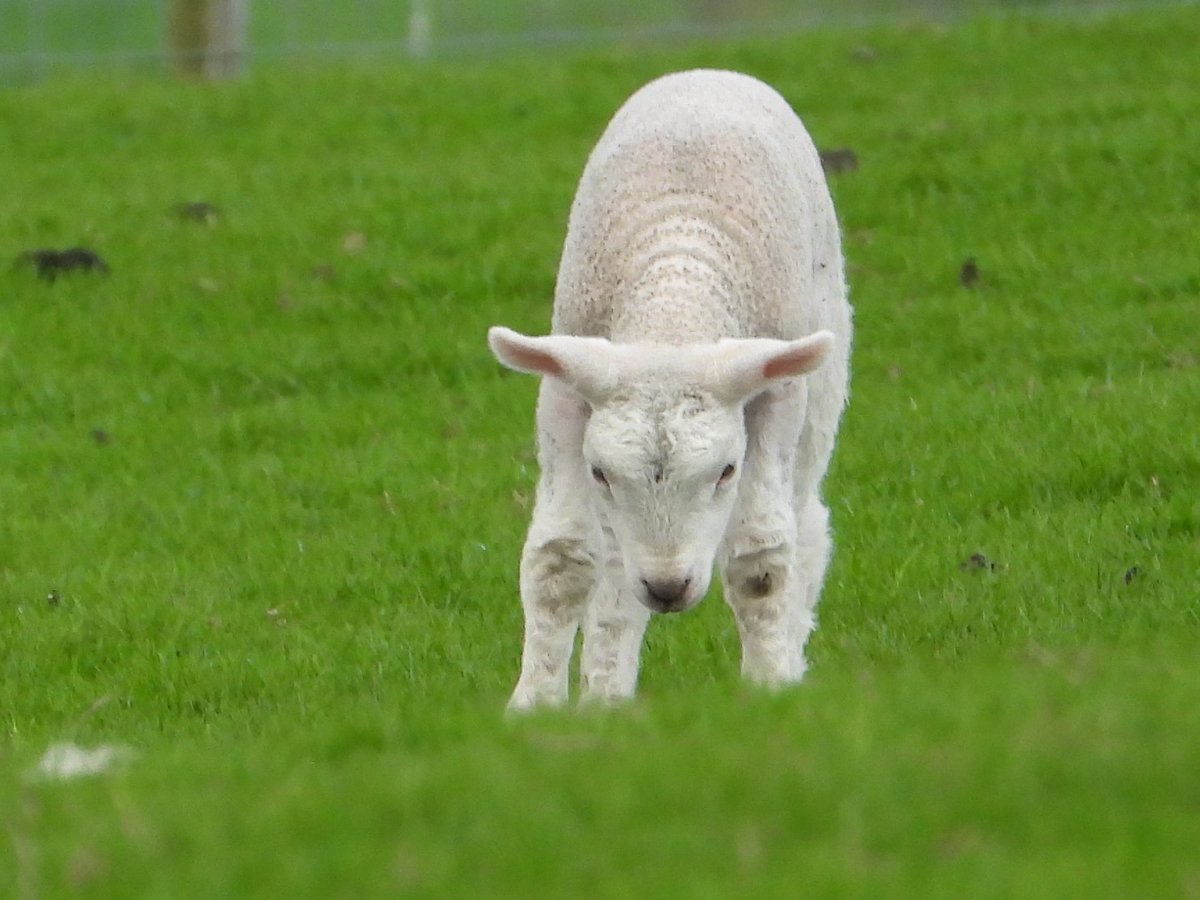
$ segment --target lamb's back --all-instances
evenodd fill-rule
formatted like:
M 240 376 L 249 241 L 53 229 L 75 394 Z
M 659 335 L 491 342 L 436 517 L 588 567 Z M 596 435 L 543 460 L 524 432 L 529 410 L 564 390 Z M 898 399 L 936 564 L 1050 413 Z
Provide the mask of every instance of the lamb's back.
M 554 332 L 606 336 L 618 341 L 682 343 L 751 336 L 797 337 L 823 327 L 843 331 L 836 306 L 846 304 L 836 220 L 816 149 L 800 121 L 780 95 L 758 80 L 737 73 L 700 70 L 664 76 L 637 91 L 614 116 L 589 158 L 573 204 L 556 290 Z

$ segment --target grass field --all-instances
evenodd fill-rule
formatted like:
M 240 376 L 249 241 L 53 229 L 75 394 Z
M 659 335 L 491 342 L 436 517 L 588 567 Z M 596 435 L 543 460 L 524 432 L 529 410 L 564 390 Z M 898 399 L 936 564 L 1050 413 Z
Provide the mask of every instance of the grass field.
M 88 246 L 112 269 L 41 281 L 28 265 L 0 266 L 0 896 L 169 897 L 1200 897 L 1200 228 L 1200 17 L 1185 9 L 1079 22 L 1016 19 L 817 33 L 795 39 L 420 66 L 265 69 L 246 82 L 208 87 L 105 74 L 0 93 L 0 260 L 37 247 Z M 853 394 L 827 490 L 838 540 L 804 686 L 772 697 L 740 686 L 734 624 L 716 596 L 689 615 L 651 623 L 639 700 L 620 710 L 501 717 L 520 653 L 515 571 L 533 483 L 533 380 L 502 372 L 483 345 L 489 323 L 544 330 L 568 204 L 586 153 L 619 101 L 654 74 L 700 64 L 746 69 L 780 87 L 823 147 L 852 147 L 860 167 L 833 177 L 857 314 Z M 51 742 L 128 745 L 135 755 L 115 774 L 52 784 L 25 777 Z M 206 222 L 182 218 L 173 207 L 203 200 L 218 209 Z M 980 276 L 959 283 L 967 257 Z

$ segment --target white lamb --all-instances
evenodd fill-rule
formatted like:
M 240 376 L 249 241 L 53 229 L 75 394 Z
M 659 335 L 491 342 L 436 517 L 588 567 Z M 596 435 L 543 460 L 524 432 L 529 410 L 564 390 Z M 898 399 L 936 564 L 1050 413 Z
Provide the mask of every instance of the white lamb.
M 543 377 L 537 411 L 540 481 L 519 571 L 525 626 L 521 674 L 508 706 L 514 709 L 565 702 L 574 637 L 582 624 L 581 690 L 584 699 L 619 700 L 635 692 L 642 639 L 650 614 L 686 611 L 705 597 L 715 562 L 741 635 L 743 676 L 771 687 L 800 680 L 806 669 L 804 653 L 831 548 L 827 512 L 819 493 L 847 395 L 851 324 L 837 222 L 816 149 L 799 119 L 776 91 L 745 74 L 702 70 L 668 75 L 640 89 L 619 109 L 588 160 L 573 204 L 559 272 L 550 337 L 528 337 L 498 326 L 488 332 L 490 348 L 503 365 Z

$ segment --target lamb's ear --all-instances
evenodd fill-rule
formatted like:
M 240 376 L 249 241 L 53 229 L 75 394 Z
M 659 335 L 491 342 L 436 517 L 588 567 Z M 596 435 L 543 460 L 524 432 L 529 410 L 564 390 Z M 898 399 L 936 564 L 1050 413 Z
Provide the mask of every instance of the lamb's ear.
M 592 404 L 598 402 L 610 391 L 613 380 L 612 351 L 610 342 L 602 338 L 561 335 L 530 337 L 500 326 L 493 326 L 487 333 L 489 347 L 500 363 L 516 371 L 560 379 L 573 388 Z
M 836 341 L 832 332 L 822 330 L 800 339 L 790 341 L 758 338 L 721 341 L 719 345 L 720 359 L 716 376 L 716 392 L 730 403 L 745 400 L 769 386 L 773 382 L 798 377 L 816 369 L 824 362 Z

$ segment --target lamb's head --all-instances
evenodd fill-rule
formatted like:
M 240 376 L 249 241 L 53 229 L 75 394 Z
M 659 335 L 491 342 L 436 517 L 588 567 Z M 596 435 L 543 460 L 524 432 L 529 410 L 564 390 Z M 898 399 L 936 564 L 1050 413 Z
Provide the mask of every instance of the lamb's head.
M 653 612 L 678 612 L 694 606 L 707 593 L 716 554 L 733 510 L 746 451 L 745 403 L 775 382 L 798 377 L 819 366 L 833 345 L 833 334 L 822 331 L 799 340 L 733 339 L 701 345 L 614 344 L 605 339 L 567 336 L 528 337 L 500 327 L 489 330 L 489 344 L 500 362 L 516 370 L 560 379 L 582 398 L 589 411 L 579 464 L 589 484 L 596 518 L 619 554 L 629 589 Z

